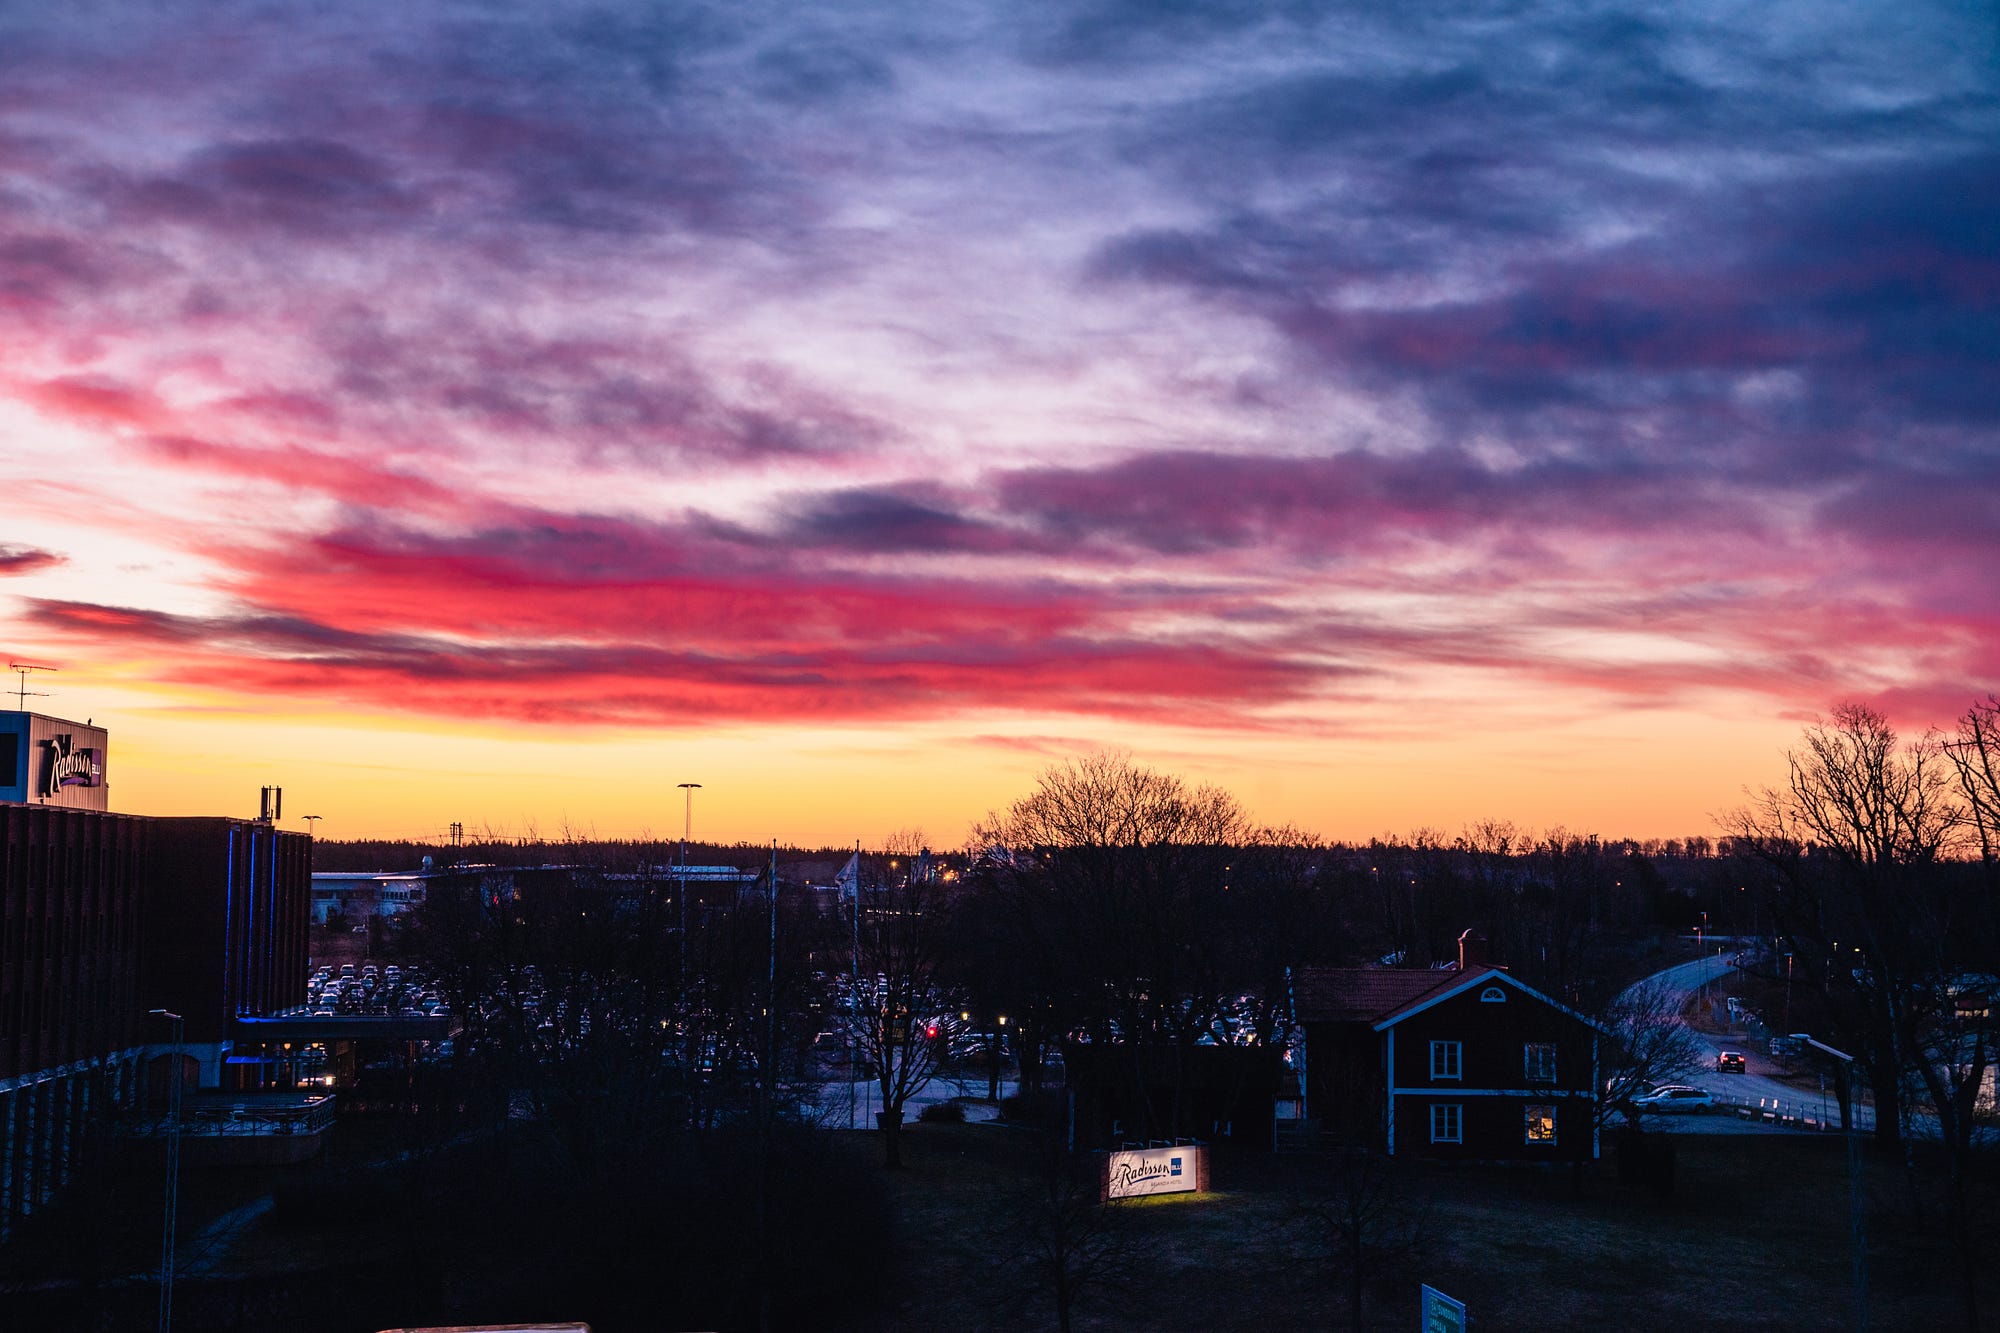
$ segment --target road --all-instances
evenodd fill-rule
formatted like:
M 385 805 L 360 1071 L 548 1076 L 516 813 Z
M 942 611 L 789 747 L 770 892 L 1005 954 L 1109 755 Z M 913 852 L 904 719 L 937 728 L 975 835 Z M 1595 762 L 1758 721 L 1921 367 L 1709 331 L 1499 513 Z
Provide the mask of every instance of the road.
M 1707 1053 L 1702 1070 L 1683 1081 L 1713 1094 L 1721 1104 L 1775 1110 L 1788 1116 L 1839 1125 L 1839 1104 L 1830 1085 L 1824 1095 L 1782 1081 L 1766 1047 L 1751 1037 L 1719 1037 L 1691 1028 Z M 1724 952 L 1663 970 L 1635 984 L 1632 989 L 1655 985 L 1665 987 L 1674 997 L 1679 1008 L 1699 990 L 1735 971 L 1731 958 L 1737 942 L 1721 941 Z M 1746 1074 L 1721 1073 L 1715 1066 L 1715 1057 L 1725 1050 L 1738 1051 L 1746 1057 Z M 1872 1109 L 1856 1105 L 1854 1111 L 1857 1128 L 1872 1128 Z

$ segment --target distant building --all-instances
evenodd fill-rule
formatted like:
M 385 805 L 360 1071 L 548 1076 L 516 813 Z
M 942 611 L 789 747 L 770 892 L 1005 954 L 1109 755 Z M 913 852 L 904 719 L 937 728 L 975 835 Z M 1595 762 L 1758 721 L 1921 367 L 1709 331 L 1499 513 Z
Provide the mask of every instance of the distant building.
M 1484 940 L 1469 929 L 1461 938 L 1459 966 L 1447 969 L 1304 969 L 1297 980 L 1297 1012 L 1307 1038 L 1307 1113 L 1334 1139 L 1402 1155 L 1471 1160 L 1574 1161 L 1597 1157 L 1598 1028 L 1592 1021 L 1484 961 Z
M 352 926 L 362 926 L 373 916 L 392 918 L 413 910 L 425 900 L 427 882 L 434 872 L 314 872 L 311 877 L 311 921 L 321 927 L 334 917 L 345 919 Z

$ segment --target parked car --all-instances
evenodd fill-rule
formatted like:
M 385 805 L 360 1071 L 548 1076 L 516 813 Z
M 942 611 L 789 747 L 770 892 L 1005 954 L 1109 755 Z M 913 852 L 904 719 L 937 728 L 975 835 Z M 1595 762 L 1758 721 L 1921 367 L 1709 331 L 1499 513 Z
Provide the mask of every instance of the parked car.
M 1638 1108 L 1663 1112 L 1689 1112 L 1709 1108 L 1714 1105 L 1714 1097 L 1704 1090 L 1684 1085 L 1668 1085 L 1657 1086 L 1652 1092 L 1632 1098 L 1633 1105 Z
M 1747 1074 L 1747 1064 L 1745 1056 L 1741 1052 L 1723 1051 L 1717 1056 L 1717 1072 Z

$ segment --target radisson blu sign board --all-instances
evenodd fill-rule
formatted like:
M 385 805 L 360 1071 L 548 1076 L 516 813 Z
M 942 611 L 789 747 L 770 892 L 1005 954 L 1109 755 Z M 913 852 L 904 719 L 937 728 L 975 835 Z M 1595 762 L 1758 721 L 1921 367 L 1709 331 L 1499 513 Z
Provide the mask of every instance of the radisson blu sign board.
M 103 728 L 24 712 L 0 713 L 0 801 L 43 804 L 100 810 L 108 809 L 106 769 L 107 735 Z
M 1205 1147 L 1193 1144 L 1118 1151 L 1108 1153 L 1103 1197 L 1111 1199 L 1203 1190 L 1207 1184 L 1207 1160 Z

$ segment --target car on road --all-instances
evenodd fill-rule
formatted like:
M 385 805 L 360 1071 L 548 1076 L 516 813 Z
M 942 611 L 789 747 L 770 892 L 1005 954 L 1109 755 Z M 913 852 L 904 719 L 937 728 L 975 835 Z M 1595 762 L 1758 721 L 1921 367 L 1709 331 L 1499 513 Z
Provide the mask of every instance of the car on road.
M 1636 1108 L 1669 1113 L 1698 1111 L 1714 1106 L 1714 1097 L 1705 1090 L 1684 1085 L 1667 1084 L 1657 1087 L 1650 1092 L 1633 1098 L 1632 1103 Z
M 1741 1052 L 1723 1051 L 1717 1056 L 1717 1072 L 1743 1074 L 1747 1073 L 1747 1064 L 1745 1056 Z

